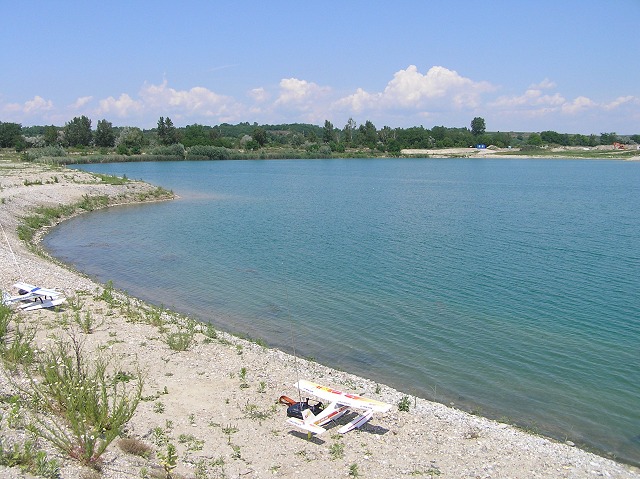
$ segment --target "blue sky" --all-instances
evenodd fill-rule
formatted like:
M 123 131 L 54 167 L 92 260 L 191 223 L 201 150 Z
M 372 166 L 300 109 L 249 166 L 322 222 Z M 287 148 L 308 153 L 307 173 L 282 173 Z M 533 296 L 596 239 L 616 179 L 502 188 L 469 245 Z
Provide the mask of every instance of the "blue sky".
M 160 116 L 170 117 L 177 126 L 198 123 L 209 125 L 247 121 L 265 124 L 304 122 L 322 125 L 326 119 L 341 129 L 350 117 L 360 124 L 370 119 L 377 127 L 437 126 L 468 127 L 475 116 L 484 117 L 488 131 L 554 131 L 572 133 L 640 134 L 640 0 L 541 0 L 530 2 L 493 0 L 369 1 L 148 1 L 20 1 L 1 4 L 0 53 L 0 121 L 20 122 L 24 125 L 64 124 L 76 116 L 87 115 L 95 125 L 103 117 L 117 126 L 154 127 Z

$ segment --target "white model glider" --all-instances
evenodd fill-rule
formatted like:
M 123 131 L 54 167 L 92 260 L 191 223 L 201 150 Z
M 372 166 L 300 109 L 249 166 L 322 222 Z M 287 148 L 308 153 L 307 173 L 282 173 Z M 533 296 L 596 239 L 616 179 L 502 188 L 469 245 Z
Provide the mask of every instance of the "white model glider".
M 7 305 L 18 304 L 18 307 L 26 311 L 53 307 L 61 304 L 66 301 L 61 292 L 51 289 L 37 287 L 27 283 L 20 282 L 13 285 L 18 291 L 18 295 L 12 296 L 5 293 L 3 295 L 2 302 Z
M 300 391 L 317 397 L 330 403 L 317 415 L 312 412 L 310 408 L 302 409 L 302 419 L 294 417 L 288 418 L 287 423 L 310 433 L 321 434 L 327 430 L 321 426 L 344 415 L 349 408 L 358 409 L 363 411 L 353 420 L 339 429 L 338 433 L 343 434 L 360 427 L 370 420 L 374 412 L 387 412 L 392 405 L 355 394 L 347 393 L 306 380 L 300 380 L 294 386 Z

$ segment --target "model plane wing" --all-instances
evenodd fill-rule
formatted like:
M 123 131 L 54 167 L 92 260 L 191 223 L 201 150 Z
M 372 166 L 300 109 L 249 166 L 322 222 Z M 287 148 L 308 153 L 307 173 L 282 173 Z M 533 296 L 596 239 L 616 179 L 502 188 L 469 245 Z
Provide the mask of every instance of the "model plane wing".
M 386 412 L 391 408 L 390 404 L 379 401 L 358 395 L 341 391 L 306 380 L 299 380 L 295 386 L 300 390 L 317 397 L 330 402 L 336 402 L 353 408 L 370 410 L 376 412 Z
M 26 283 L 20 282 L 13 285 L 20 291 L 26 292 L 19 296 L 33 297 L 42 296 L 46 296 L 54 298 L 60 296 L 61 294 L 60 292 L 52 289 L 42 288 Z

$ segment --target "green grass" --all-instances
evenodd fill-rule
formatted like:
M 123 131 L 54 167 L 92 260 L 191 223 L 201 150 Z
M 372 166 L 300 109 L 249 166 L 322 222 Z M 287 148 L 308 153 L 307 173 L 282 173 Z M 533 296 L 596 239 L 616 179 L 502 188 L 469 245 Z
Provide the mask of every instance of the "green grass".
M 120 177 L 112 175 L 95 173 L 92 173 L 93 175 L 101 180 L 101 183 L 113 185 L 123 185 L 129 183 L 130 181 L 126 176 Z

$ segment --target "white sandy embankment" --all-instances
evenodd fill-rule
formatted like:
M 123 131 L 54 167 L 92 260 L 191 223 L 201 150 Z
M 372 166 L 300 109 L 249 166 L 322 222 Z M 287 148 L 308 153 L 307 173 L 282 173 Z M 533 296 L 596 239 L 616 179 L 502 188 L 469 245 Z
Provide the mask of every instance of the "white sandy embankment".
M 84 334 L 71 318 L 75 313 L 69 305 L 60 311 L 43 310 L 17 313 L 24 321 L 38 328 L 38 349 L 46 348 L 57 338 L 67 338 L 70 331 L 82 340 L 86 357 L 109 354 L 119 361 L 119 371 L 133 372 L 138 364 L 146 374 L 143 398 L 125 432 L 151 446 L 154 453 L 147 459 L 123 452 L 115 440 L 104 454 L 100 473 L 78 464 L 39 440 L 38 445 L 62 463 L 61 478 L 105 477 L 110 478 L 162 477 L 157 452 L 161 452 L 160 435 L 178 447 L 176 477 L 201 478 L 346 477 L 381 478 L 422 477 L 473 478 L 640 478 L 639 470 L 559 442 L 527 433 L 516 428 L 422 399 L 411 399 L 410 412 L 400 412 L 396 405 L 405 394 L 365 379 L 302 360 L 297 361 L 302 377 L 345 391 L 358 393 L 394 404 L 390 412 L 376 415 L 363 428 L 339 437 L 336 427 L 311 440 L 285 423 L 285 407 L 275 404 L 280 394 L 297 397 L 292 385 L 297 379 L 293 356 L 218 332 L 217 339 L 207 340 L 203 333 L 195 333 L 195 343 L 186 351 L 172 351 L 166 343 L 166 331 L 180 322 L 167 316 L 164 329 L 142 321 L 133 321 L 123 308 L 114 307 L 95 297 L 102 287 L 84 276 L 33 252 L 16 237 L 19 218 L 36 206 L 76 202 L 84 195 L 106 194 L 115 195 L 148 187 L 136 181 L 122 186 L 101 185 L 89 174 L 68 170 L 47 170 L 44 166 L 0 162 L 0 218 L 16 260 L 2 237 L 0 252 L 0 289 L 7 291 L 19 280 L 64 291 L 68 297 L 83 297 L 81 316 L 89 315 L 97 326 L 91 334 Z M 5 446 L 26 438 L 24 429 L 8 423 L 10 404 L 0 400 L 2 441 Z M 12 394 L 6 371 L 0 375 L 0 399 Z M 26 477 L 18 469 L 0 466 L 1 478 Z
M 417 157 L 444 158 L 484 158 L 507 159 L 518 159 L 543 158 L 538 155 L 532 156 L 520 151 L 518 148 L 499 148 L 494 146 L 490 146 L 486 148 L 451 148 L 429 149 L 402 149 L 401 154 L 406 156 Z M 634 151 L 625 149 L 621 150 L 615 149 L 611 146 L 606 145 L 587 149 L 582 147 L 563 147 L 549 148 L 544 150 L 545 154 L 544 159 L 586 159 L 584 158 L 568 156 L 568 153 L 573 153 L 587 151 L 602 153 L 602 159 L 615 159 L 619 155 L 621 160 L 632 161 L 640 161 L 640 156 L 622 156 Z

